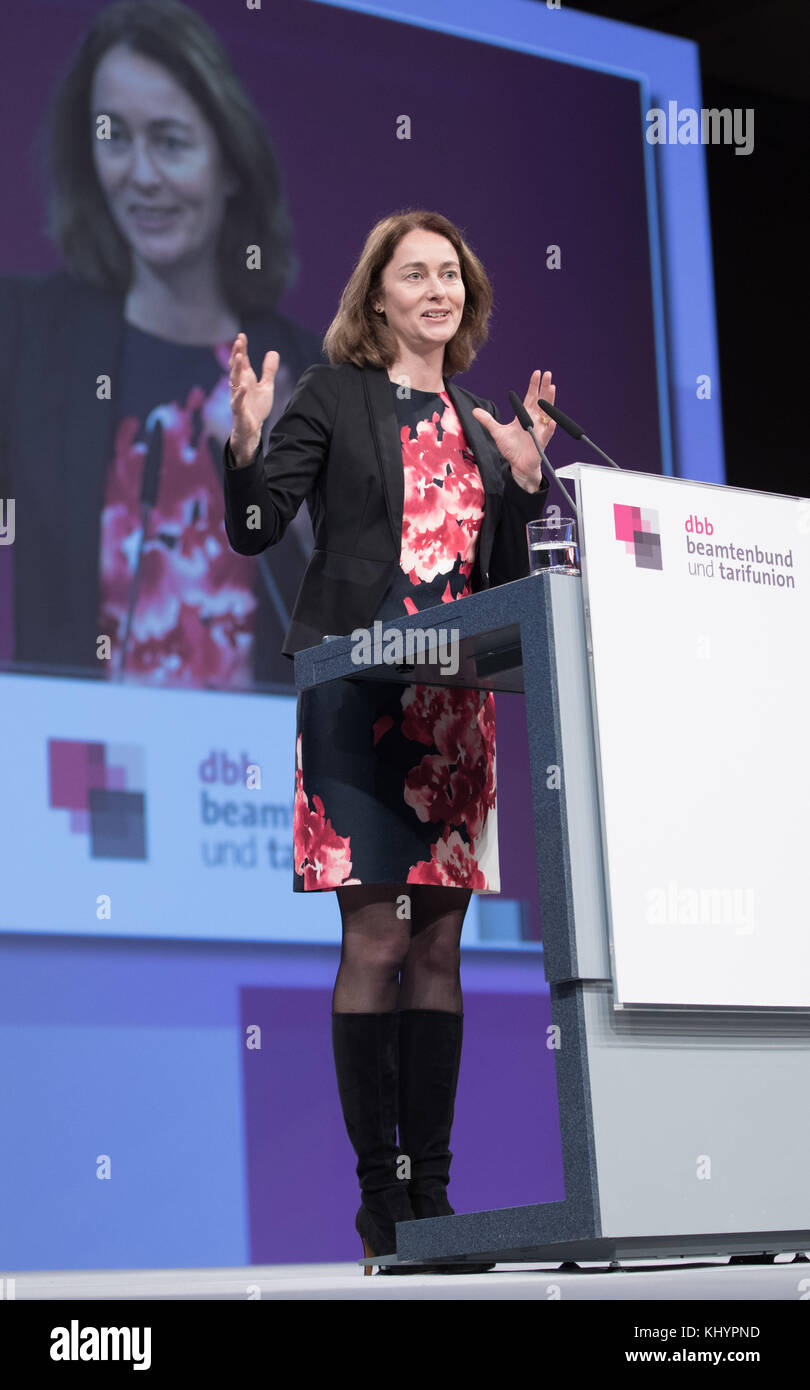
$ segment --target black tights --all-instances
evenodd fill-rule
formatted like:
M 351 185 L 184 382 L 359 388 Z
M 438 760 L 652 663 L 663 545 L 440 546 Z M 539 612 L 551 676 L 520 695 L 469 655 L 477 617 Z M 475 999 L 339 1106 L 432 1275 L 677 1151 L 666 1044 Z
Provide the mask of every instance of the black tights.
M 332 1010 L 337 1013 L 389 1012 L 398 1009 L 425 1009 L 461 1013 L 463 1009 L 460 976 L 460 940 L 462 925 L 471 894 L 470 890 L 417 884 L 352 885 L 336 889 L 342 920 L 342 942 L 340 962 L 333 993 Z

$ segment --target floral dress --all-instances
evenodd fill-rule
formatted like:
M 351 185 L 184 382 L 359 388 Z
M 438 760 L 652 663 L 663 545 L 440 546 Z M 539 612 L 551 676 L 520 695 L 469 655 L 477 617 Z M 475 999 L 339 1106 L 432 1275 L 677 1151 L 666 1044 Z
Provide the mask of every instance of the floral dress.
M 294 891 L 327 890 L 354 883 L 423 883 L 497 893 L 500 888 L 497 835 L 494 697 L 491 692 L 418 684 L 342 680 L 301 692 L 298 698 L 294 811 Z M 400 566 L 373 620 L 394 620 L 468 595 L 485 498 L 479 471 L 448 393 L 413 390 L 404 400 L 392 384 L 401 437 L 404 477 L 404 500 Z
M 112 459 L 107 473 L 100 525 L 99 572 L 100 609 L 98 632 L 110 636 L 111 659 L 103 665 L 110 678 L 119 671 L 142 529 L 141 496 L 145 470 L 158 463 L 158 485 L 143 544 L 140 581 L 128 636 L 124 669 L 127 679 L 150 685 L 197 688 L 246 689 L 254 685 L 257 639 L 269 640 L 262 631 L 257 596 L 257 558 L 236 553 L 227 540 L 220 466 L 222 444 L 231 429 L 229 370 L 230 342 L 205 347 L 176 344 L 126 323 L 121 367 L 122 391 Z M 307 560 L 292 536 L 284 551 L 272 559 L 275 581 L 294 596 Z M 277 376 L 271 427 L 292 391 L 291 367 L 282 363 Z M 290 684 L 292 664 L 281 654 L 268 676 Z

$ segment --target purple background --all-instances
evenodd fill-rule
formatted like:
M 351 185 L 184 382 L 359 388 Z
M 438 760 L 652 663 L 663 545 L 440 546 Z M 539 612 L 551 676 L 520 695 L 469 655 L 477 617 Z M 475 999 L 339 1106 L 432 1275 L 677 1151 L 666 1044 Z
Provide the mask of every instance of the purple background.
M 332 1055 L 330 1011 L 320 990 L 251 989 L 241 991 L 242 1037 L 250 1026 L 261 1025 L 262 1049 L 242 1052 L 250 1222 L 250 1263 L 269 1264 L 361 1258 L 362 1250 L 353 1226 L 360 1198 L 355 1169 L 357 1160 L 346 1133 L 333 1074 L 327 1074 Z M 464 1040 L 453 1129 L 450 1202 L 458 1213 L 564 1199 L 554 1052 L 545 1047 L 545 1030 L 551 1021 L 548 995 L 518 994 L 494 995 L 468 992 L 465 997 Z
M 533 368 L 553 369 L 560 404 L 633 470 L 660 472 L 661 459 L 639 89 L 631 80 L 311 3 L 268 4 L 260 11 L 200 0 L 194 6 L 220 34 L 272 134 L 285 174 L 302 269 L 280 308 L 310 328 L 324 332 L 372 222 L 396 209 L 413 206 L 440 210 L 460 225 L 494 281 L 495 302 L 490 341 L 460 384 L 494 398 L 506 419 L 508 390 L 524 394 Z M 346 1259 L 360 1254 L 352 1227 L 358 1199 L 353 1156 L 340 1115 L 331 1054 L 329 989 L 311 964 L 294 984 L 267 983 L 283 967 L 284 947 L 242 951 L 199 944 L 30 940 L 17 942 L 5 980 L 7 1022 L 51 1025 L 46 1055 L 16 1076 L 32 1120 L 60 1136 L 59 1151 L 106 1152 L 121 1129 L 117 1150 L 145 1179 L 145 1189 L 116 1187 L 118 1226 L 76 1215 L 93 1202 L 61 1160 L 39 1178 L 15 1163 L 25 1146 L 9 1146 L 7 1187 L 27 1222 L 23 1244 L 12 1257 L 17 1269 L 155 1263 L 164 1221 L 172 1221 L 167 1263 L 223 1263 L 222 1249 L 242 1250 L 226 1180 L 233 1078 L 226 1065 L 200 1079 L 222 1029 L 240 1049 L 247 1024 L 263 1024 L 262 1052 L 241 1051 L 248 1224 L 246 1258 L 256 1262 Z M 465 987 L 465 1042 L 454 1131 L 452 1201 L 459 1212 L 563 1197 L 554 1057 L 544 1046 L 549 998 L 526 961 L 526 992 L 497 986 L 497 962 L 475 961 L 473 987 Z M 30 161 L 31 125 L 98 4 L 39 0 L 7 20 L 0 100 L 2 186 L 13 193 L 14 216 L 0 227 L 0 270 L 38 271 L 60 264 L 44 232 L 44 207 Z M 504 896 L 533 897 L 536 885 L 526 769 L 525 724 L 500 717 L 506 701 L 499 696 L 499 826 Z M 159 1145 L 189 1143 L 200 1191 L 192 1210 L 181 1205 L 189 1169 L 167 1203 L 151 1147 L 156 1133 Z M 204 1206 L 209 1172 L 221 1173 L 229 1224 Z M 551 457 L 557 466 L 582 456 L 581 447 L 558 432 Z M 177 1044 L 144 1050 L 141 1040 L 160 1025 L 177 1031 Z M 86 1102 L 62 1113 L 60 1068 Z M 405 112 L 412 120 L 412 140 L 396 140 L 396 118 Z M 562 270 L 545 269 L 547 245 L 561 246 Z M 105 1028 L 121 1035 L 120 1050 L 105 1050 Z M 92 1055 L 77 1050 L 84 1029 L 91 1035 Z
M 302 270 L 279 307 L 316 332 L 325 333 L 367 233 L 377 219 L 408 205 L 438 210 L 461 226 L 492 280 L 495 296 L 490 339 L 460 384 L 495 399 L 503 418 L 509 419 L 508 390 L 524 395 L 533 369 L 552 369 L 559 403 L 629 469 L 661 472 L 653 318 L 639 86 L 632 80 L 303 0 L 269 5 L 257 12 L 211 0 L 197 0 L 193 8 L 213 25 L 269 129 L 283 169 Z M 44 212 L 30 157 L 30 113 L 41 112 L 66 59 L 100 4 L 38 0 L 36 6 L 15 10 L 13 33 L 6 35 L 0 102 L 2 129 L 21 133 L 4 141 L 0 156 L 1 187 L 14 190 L 15 215 L 0 228 L 0 270 L 41 270 L 61 263 L 44 233 Z M 557 431 L 550 456 L 555 467 L 582 457 L 583 447 Z M 562 269 L 546 269 L 546 246 L 561 246 Z M 396 118 L 411 116 L 411 140 L 396 139 Z

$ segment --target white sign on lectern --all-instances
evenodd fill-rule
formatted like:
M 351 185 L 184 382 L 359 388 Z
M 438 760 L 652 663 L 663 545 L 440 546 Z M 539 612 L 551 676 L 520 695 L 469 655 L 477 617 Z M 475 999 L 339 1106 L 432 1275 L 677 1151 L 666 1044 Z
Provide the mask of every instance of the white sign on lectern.
M 810 856 L 810 501 L 578 463 L 557 471 L 575 480 L 584 604 L 589 648 L 615 1004 L 620 1005 L 810 1008 L 810 896 L 807 873 Z

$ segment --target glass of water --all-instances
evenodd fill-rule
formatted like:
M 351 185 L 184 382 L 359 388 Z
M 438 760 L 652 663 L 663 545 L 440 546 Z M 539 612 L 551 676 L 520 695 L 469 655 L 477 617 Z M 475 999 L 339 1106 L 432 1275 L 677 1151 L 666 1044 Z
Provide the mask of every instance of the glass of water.
M 527 534 L 531 575 L 552 572 L 579 575 L 579 554 L 575 519 L 566 517 L 546 518 L 527 523 Z

